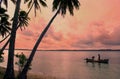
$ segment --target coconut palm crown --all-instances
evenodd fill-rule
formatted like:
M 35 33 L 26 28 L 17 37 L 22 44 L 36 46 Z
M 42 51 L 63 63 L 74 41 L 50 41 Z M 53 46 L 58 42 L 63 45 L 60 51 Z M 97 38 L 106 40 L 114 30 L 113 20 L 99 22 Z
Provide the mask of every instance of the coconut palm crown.
M 7 33 L 10 33 L 11 30 L 10 25 L 11 25 L 9 21 L 8 22 L 9 16 L 9 15 L 5 13 L 7 11 L 3 8 L 0 8 L 0 34 L 2 37 L 6 36 Z
M 24 27 L 25 30 L 25 26 L 28 26 L 30 18 L 27 16 L 26 17 L 27 13 L 24 11 L 20 11 L 19 15 L 18 28 L 20 27 L 22 31 L 22 27 Z
M 40 5 L 44 6 L 42 7 L 47 7 L 47 5 L 45 1 L 47 0 L 26 0 L 23 2 L 28 3 L 28 8 L 32 7 L 33 5 L 34 7 L 35 17 L 36 15 L 36 11 L 39 10 L 41 11 L 41 9 Z
M 52 7 L 53 11 L 54 11 L 58 9 L 59 8 L 60 9 L 59 12 L 63 17 L 66 13 L 67 8 L 70 13 L 70 15 L 74 15 L 74 9 L 75 7 L 78 11 L 80 5 L 79 0 L 54 0 L 53 3 L 53 9 Z

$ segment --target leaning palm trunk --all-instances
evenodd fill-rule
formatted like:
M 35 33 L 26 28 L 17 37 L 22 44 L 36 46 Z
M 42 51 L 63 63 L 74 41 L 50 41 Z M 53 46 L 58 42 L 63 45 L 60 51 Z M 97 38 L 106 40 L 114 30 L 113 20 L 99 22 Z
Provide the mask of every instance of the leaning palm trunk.
M 59 8 L 57 12 L 55 14 L 50 21 L 41 34 L 38 39 L 29 57 L 27 62 L 24 67 L 21 73 L 20 74 L 18 79 L 26 79 L 26 76 L 29 69 L 29 67 L 32 61 L 36 51 L 39 45 L 43 38 L 50 26 L 53 21 L 59 12 L 60 8 Z
M 13 22 L 11 35 L 10 40 L 9 49 L 8 60 L 7 67 L 4 77 L 4 79 L 15 79 L 14 72 L 14 53 L 15 45 L 16 31 L 17 26 L 18 22 L 18 15 L 19 13 L 21 0 L 17 0 L 16 5 L 14 16 Z

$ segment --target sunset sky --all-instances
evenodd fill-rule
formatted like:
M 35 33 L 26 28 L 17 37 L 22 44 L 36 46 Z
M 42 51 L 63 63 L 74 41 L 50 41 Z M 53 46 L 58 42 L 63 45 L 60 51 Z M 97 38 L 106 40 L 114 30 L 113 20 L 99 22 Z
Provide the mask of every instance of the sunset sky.
M 79 10 L 74 10 L 74 16 L 70 16 L 68 12 L 67 13 L 65 17 L 63 17 L 60 15 L 58 15 L 52 24 L 49 30 L 46 35 L 42 41 L 41 46 L 40 44 L 39 49 L 96 49 L 109 48 L 116 49 L 120 48 L 120 0 L 80 0 L 81 5 Z M 17 32 L 16 44 L 16 48 L 27 48 L 32 49 L 37 39 L 41 32 L 48 23 L 51 18 L 55 13 L 56 12 L 52 12 L 52 0 L 46 0 L 48 5 L 48 7 L 46 8 L 41 7 L 41 14 L 38 10 L 37 15 L 37 17 L 34 16 L 34 11 L 31 11 L 30 15 L 31 19 L 29 23 L 29 25 L 26 29 L 22 31 L 19 29 Z M 11 12 L 14 12 L 14 6 L 11 4 L 9 8 L 11 14 L 14 14 Z M 1 47 L 6 42 L 3 42 L 0 46 Z M 26 5 L 22 5 L 22 7 L 23 7 Z M 24 10 L 25 8 L 22 9 Z

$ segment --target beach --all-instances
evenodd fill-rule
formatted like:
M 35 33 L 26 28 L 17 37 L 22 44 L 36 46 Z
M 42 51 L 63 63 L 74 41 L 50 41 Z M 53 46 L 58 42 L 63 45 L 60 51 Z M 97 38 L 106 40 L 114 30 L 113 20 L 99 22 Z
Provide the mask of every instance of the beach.
M 56 78 L 48 75 L 40 74 L 30 73 L 29 72 L 27 76 L 28 78 L 26 79 L 58 79 Z M 4 67 L 0 67 L 0 79 L 3 79 L 4 74 L 5 70 L 5 68 Z M 17 76 L 18 72 L 16 70 L 15 72 L 15 76 Z

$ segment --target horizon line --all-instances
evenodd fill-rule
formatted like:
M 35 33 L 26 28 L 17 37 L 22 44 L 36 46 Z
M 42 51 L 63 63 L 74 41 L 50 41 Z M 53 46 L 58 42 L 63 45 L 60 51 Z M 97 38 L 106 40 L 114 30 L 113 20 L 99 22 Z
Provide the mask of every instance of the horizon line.
M 39 49 L 36 51 L 120 51 L 120 49 Z M 14 50 L 19 50 L 32 51 L 32 49 L 25 49 L 21 48 L 17 48 Z M 4 50 L 9 50 L 7 49 L 6 49 Z M 1 48 L 0 47 L 0 49 L 1 49 Z

